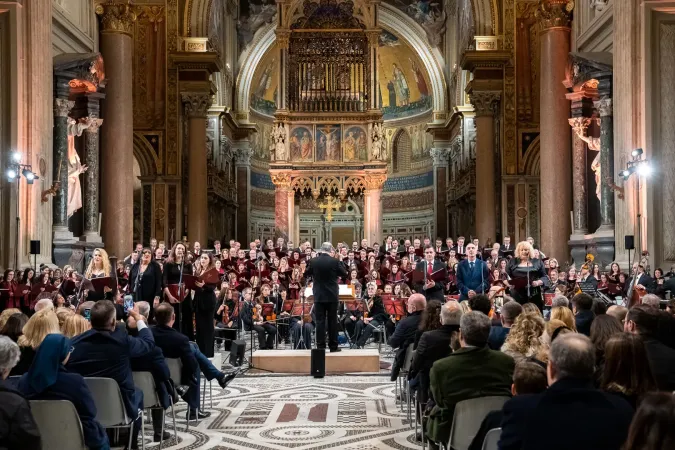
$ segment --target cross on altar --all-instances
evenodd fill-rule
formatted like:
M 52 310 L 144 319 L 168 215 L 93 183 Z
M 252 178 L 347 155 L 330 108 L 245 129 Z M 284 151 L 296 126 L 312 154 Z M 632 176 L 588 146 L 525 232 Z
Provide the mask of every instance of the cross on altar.
M 330 222 L 332 221 L 332 212 L 340 207 L 341 202 L 335 202 L 332 195 L 328 195 L 323 202 L 318 204 L 319 208 L 325 209 L 324 213 L 327 221 Z

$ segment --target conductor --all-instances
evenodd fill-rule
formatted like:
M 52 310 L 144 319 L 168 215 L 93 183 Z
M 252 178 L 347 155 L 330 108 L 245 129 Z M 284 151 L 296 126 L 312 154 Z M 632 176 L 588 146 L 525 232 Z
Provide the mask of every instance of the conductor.
M 342 263 L 330 255 L 333 250 L 331 242 L 324 242 L 317 257 L 311 259 L 305 271 L 305 276 L 313 278 L 313 286 L 314 306 L 316 318 L 316 336 L 317 348 L 326 349 L 326 320 L 328 324 L 329 342 L 330 352 L 339 352 L 338 343 L 338 319 L 337 315 L 338 307 L 338 276 L 345 280 L 348 275 Z

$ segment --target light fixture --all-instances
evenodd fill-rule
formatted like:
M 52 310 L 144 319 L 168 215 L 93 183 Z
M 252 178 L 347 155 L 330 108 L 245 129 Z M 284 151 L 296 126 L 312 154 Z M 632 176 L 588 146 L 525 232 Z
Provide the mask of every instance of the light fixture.
M 12 180 L 16 179 L 17 175 L 17 172 L 13 169 L 8 169 L 7 172 L 7 178 L 8 176 L 9 180 Z
M 643 154 L 643 150 L 642 148 L 638 148 L 634 150 L 631 153 L 632 156 L 635 157 L 639 156 Z
M 16 151 L 14 151 L 13 153 L 12 151 L 11 157 L 12 161 L 16 163 L 20 163 L 22 158 L 22 154 L 20 152 Z
M 646 176 L 644 177 L 651 175 L 652 171 L 652 168 L 650 164 L 645 162 L 646 163 L 639 164 L 637 168 L 637 174 L 641 176 Z

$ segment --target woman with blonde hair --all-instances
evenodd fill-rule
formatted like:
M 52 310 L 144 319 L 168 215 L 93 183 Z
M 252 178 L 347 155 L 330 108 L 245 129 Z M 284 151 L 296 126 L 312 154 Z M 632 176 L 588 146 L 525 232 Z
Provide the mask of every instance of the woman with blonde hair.
M 62 331 L 64 335 L 69 338 L 73 338 L 91 329 L 91 323 L 82 316 L 73 314 L 66 318 Z
M 9 318 L 10 317 L 15 314 L 23 312 L 20 309 L 16 308 L 10 308 L 3 310 L 0 314 L 0 329 L 3 328 Z
M 577 332 L 574 315 L 570 309 L 566 307 L 560 306 L 556 306 L 551 309 L 550 320 L 556 319 L 562 321 L 568 328 L 574 332 Z
M 540 356 L 546 348 L 543 342 L 542 337 L 545 327 L 545 323 L 542 317 L 536 314 L 522 312 L 516 319 L 501 349 L 501 351 L 513 357 L 516 363 L 526 358 Z
M 62 331 L 63 331 L 63 327 L 65 322 L 68 317 L 75 314 L 75 311 L 72 309 L 64 307 L 58 307 L 55 311 L 56 314 L 59 322 L 59 326 Z
M 542 292 L 543 288 L 548 287 L 549 280 L 546 269 L 542 261 L 533 255 L 533 249 L 530 243 L 526 241 L 522 241 L 517 244 L 515 251 L 515 256 L 508 262 L 506 271 L 508 276 L 513 280 L 510 294 L 516 301 L 522 305 L 529 302 L 534 303 L 541 311 L 544 307 Z
M 12 370 L 9 376 L 19 375 L 23 375 L 30 367 L 36 354 L 36 350 L 48 334 L 60 334 L 59 322 L 56 313 L 51 309 L 44 309 L 35 313 L 28 321 L 23 329 L 23 335 L 19 337 L 17 342 L 20 348 L 21 354 L 19 362 Z
M 95 248 L 93 252 L 92 258 L 85 272 L 85 277 L 88 279 L 104 277 L 111 277 L 111 266 L 107 252 L 101 248 Z

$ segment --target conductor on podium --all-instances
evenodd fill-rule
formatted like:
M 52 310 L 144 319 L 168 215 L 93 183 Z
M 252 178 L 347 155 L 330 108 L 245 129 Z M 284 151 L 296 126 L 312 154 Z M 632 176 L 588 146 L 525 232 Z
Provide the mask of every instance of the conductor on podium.
M 338 319 L 337 315 L 338 307 L 338 278 L 347 279 L 348 275 L 342 263 L 330 255 L 333 250 L 331 242 L 324 242 L 321 247 L 318 256 L 310 260 L 304 275 L 313 279 L 313 286 L 314 306 L 316 318 L 316 336 L 317 348 L 326 349 L 326 322 L 328 323 L 329 345 L 330 352 L 338 352 Z

